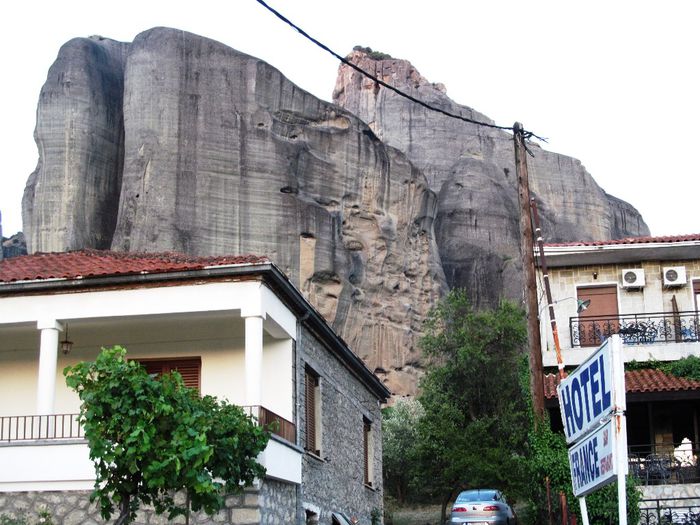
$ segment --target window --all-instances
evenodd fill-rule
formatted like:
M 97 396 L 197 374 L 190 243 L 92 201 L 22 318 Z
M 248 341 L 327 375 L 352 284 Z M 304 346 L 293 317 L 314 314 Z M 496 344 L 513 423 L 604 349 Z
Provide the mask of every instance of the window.
M 364 484 L 371 487 L 373 483 L 374 474 L 373 469 L 374 464 L 373 459 L 373 435 L 371 423 L 367 418 L 363 417 L 363 446 L 364 468 Z
M 160 375 L 174 371 L 178 371 L 187 387 L 194 388 L 199 392 L 201 385 L 200 379 L 201 375 L 201 360 L 198 356 L 197 358 L 169 359 L 139 359 L 140 364 L 144 367 L 149 374 L 155 374 Z
M 582 301 L 590 299 L 590 306 L 584 311 L 579 314 L 579 341 L 581 347 L 597 346 L 601 344 L 603 340 L 619 330 L 617 286 L 580 287 L 577 290 L 577 298 Z
M 305 445 L 306 450 L 320 456 L 321 452 L 321 408 L 320 383 L 319 376 L 312 370 L 306 366 L 305 373 L 305 426 L 306 430 Z

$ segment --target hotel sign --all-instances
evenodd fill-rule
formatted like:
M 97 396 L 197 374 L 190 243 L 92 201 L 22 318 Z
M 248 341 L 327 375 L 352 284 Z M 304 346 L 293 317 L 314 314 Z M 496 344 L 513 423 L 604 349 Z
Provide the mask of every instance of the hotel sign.
M 608 339 L 595 353 L 560 383 L 557 388 L 561 413 L 567 444 L 575 442 L 592 430 L 599 427 L 602 421 L 610 415 L 613 409 L 614 398 L 612 390 L 613 382 L 612 357 L 610 339 Z

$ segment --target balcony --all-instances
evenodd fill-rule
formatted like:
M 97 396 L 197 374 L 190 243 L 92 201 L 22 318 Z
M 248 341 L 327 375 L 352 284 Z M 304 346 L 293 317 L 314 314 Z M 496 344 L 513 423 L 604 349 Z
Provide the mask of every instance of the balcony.
M 688 440 L 687 444 L 681 443 L 659 445 L 661 444 L 633 445 L 628 448 L 628 457 L 629 475 L 635 477 L 640 485 L 660 485 L 696 483 L 700 482 L 700 472 L 698 462 L 698 450 L 693 447 Z
M 627 314 L 611 316 L 571 317 L 569 322 L 571 343 L 572 347 L 596 347 L 613 334 L 620 334 L 625 345 L 646 345 L 658 343 L 666 344 L 671 343 L 691 343 L 700 341 L 700 324 L 697 310 L 669 313 L 655 313 Z
M 43 490 L 90 490 L 94 483 L 94 467 L 89 458 L 89 452 L 78 414 L 56 414 L 48 415 L 0 416 L 0 466 L 0 492 Z M 268 477 L 294 483 L 301 483 L 301 462 L 302 450 L 296 446 L 296 429 L 295 424 L 262 406 L 243 406 L 243 410 L 272 433 L 270 441 L 258 458 L 258 462 L 266 468 Z
M 51 440 L 84 439 L 84 432 L 79 423 L 79 414 L 54 414 L 50 415 L 0 416 L 0 444 L 4 443 Z M 257 420 L 260 425 L 266 428 L 273 434 L 293 444 L 296 438 L 296 429 L 294 424 L 262 406 L 244 406 L 243 409 L 245 413 Z

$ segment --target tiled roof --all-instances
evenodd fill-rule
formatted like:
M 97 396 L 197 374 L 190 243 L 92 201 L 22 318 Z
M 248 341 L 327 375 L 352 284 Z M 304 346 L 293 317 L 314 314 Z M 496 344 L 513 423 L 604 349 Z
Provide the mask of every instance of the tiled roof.
M 700 390 L 700 381 L 678 377 L 665 373 L 657 369 L 645 369 L 641 370 L 631 370 L 625 372 L 625 384 L 627 393 L 668 392 L 675 392 Z M 558 375 L 554 374 L 545 374 L 544 381 L 545 398 L 554 400 L 557 396 L 556 387 L 559 382 Z
M 39 253 L 0 260 L 0 283 L 54 279 L 70 279 L 92 277 L 103 277 L 119 275 L 133 275 L 198 270 L 210 267 L 246 264 L 255 264 L 269 262 L 267 258 L 252 255 L 236 256 L 217 256 L 199 257 L 170 252 L 164 253 L 132 253 L 94 250 L 83 250 L 79 251 L 54 253 Z
M 621 245 L 634 244 L 666 243 L 687 242 L 700 241 L 700 233 L 696 234 L 690 234 L 674 236 L 662 236 L 654 237 L 650 236 L 642 237 L 631 237 L 613 240 L 589 241 L 579 241 L 560 243 L 547 243 L 546 246 L 553 247 L 593 246 Z

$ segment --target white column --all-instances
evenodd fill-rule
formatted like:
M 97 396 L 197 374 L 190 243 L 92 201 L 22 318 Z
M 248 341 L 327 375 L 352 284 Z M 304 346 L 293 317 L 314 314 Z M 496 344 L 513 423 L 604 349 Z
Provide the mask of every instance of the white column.
M 245 318 L 245 385 L 246 405 L 262 405 L 262 369 L 263 347 L 263 318 L 260 316 L 250 316 Z
M 41 331 L 40 338 L 40 348 L 39 365 L 37 389 L 37 408 L 36 413 L 39 415 L 51 414 L 54 412 L 55 390 L 57 367 L 59 332 L 63 330 L 62 325 L 55 320 L 39 320 L 36 327 Z

